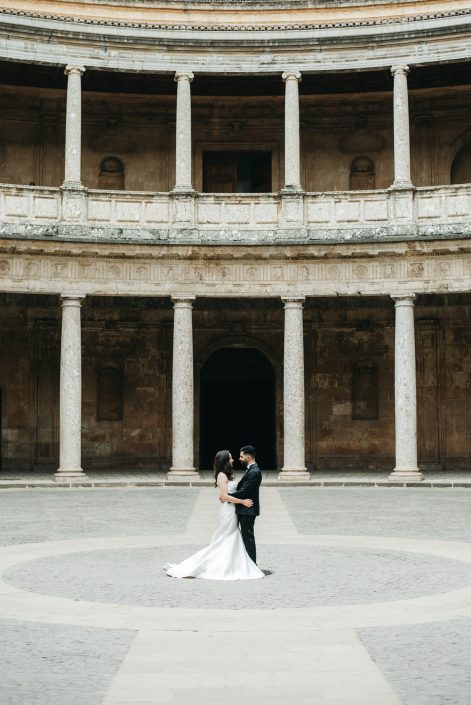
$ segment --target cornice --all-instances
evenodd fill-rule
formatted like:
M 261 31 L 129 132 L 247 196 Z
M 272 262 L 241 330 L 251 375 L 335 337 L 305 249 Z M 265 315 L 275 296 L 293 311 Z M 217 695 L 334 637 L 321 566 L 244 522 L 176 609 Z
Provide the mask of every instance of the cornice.
M 216 262 L 222 259 L 228 261 L 240 262 L 261 261 L 295 261 L 301 263 L 314 260 L 332 260 L 341 261 L 364 260 L 375 260 L 387 258 L 399 258 L 404 259 L 455 257 L 471 254 L 471 245 L 469 240 L 438 240 L 410 242 L 402 240 L 378 243 L 340 243 L 308 244 L 287 246 L 273 245 L 267 246 L 245 245 L 239 248 L 224 246 L 205 245 L 195 246 L 184 244 L 170 246 L 166 244 L 146 245 L 136 246 L 132 244 L 116 243 L 82 243 L 80 247 L 69 242 L 40 243 L 29 240 L 17 240 L 13 242 L 0 236 L 0 256 L 8 256 L 92 259 L 158 262 L 170 260 Z
M 463 8 L 456 10 L 390 17 L 370 18 L 364 20 L 332 21 L 309 23 L 303 23 L 289 22 L 276 24 L 256 23 L 207 23 L 203 24 L 194 22 L 168 23 L 160 23 L 151 21 L 141 22 L 127 22 L 114 19 L 99 19 L 69 15 L 22 11 L 8 8 L 0 8 L 0 15 L 12 17 L 35 19 L 64 23 L 71 23 L 78 26 L 114 27 L 145 30 L 155 30 L 195 32 L 226 32 L 233 31 L 264 33 L 282 31 L 307 31 L 314 30 L 371 27 L 397 25 L 412 25 L 418 22 L 454 18 L 471 15 L 471 8 Z

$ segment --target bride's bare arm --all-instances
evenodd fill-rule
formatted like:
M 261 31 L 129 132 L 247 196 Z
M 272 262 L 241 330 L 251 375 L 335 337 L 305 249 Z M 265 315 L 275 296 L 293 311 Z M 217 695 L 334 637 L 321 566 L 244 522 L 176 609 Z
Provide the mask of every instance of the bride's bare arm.
M 250 499 L 239 499 L 232 496 L 228 494 L 227 490 L 228 486 L 228 480 L 226 475 L 221 472 L 218 476 L 217 483 L 220 492 L 219 497 L 220 502 L 228 502 L 236 504 L 242 504 L 249 508 L 253 506 L 253 501 Z

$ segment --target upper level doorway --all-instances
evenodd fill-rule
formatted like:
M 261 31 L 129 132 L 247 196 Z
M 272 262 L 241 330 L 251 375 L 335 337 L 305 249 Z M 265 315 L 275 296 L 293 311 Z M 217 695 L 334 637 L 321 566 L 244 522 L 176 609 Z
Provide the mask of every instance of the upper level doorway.
M 207 193 L 270 193 L 272 189 L 272 155 L 270 151 L 218 151 L 209 150 L 202 153 L 203 170 L 203 191 Z

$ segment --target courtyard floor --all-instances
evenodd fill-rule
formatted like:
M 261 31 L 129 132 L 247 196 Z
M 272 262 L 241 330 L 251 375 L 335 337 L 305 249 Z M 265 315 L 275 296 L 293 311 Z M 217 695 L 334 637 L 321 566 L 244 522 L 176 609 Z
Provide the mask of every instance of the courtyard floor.
M 166 577 L 161 567 L 166 561 L 177 562 L 207 542 L 217 523 L 218 505 L 214 487 L 156 487 L 4 488 L 0 493 L 0 705 L 206 705 L 470 705 L 471 684 L 471 490 L 464 487 L 274 487 L 262 487 L 262 514 L 256 525 L 259 566 L 272 572 L 264 580 L 226 583 L 200 580 L 177 580 Z

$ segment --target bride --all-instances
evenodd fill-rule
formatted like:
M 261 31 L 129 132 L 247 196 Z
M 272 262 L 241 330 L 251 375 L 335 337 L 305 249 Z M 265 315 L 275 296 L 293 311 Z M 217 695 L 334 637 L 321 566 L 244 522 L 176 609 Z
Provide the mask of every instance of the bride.
M 164 568 L 168 576 L 179 578 L 198 578 L 218 580 L 238 580 L 263 578 L 264 574 L 250 558 L 246 551 L 238 525 L 234 504 L 243 504 L 247 507 L 251 507 L 254 503 L 249 499 L 240 499 L 230 496 L 228 492 L 235 491 L 237 484 L 233 479 L 233 458 L 228 450 L 221 450 L 216 455 L 214 461 L 214 471 L 215 485 L 219 490 L 219 498 L 222 503 L 219 518 L 219 525 L 208 546 L 200 550 L 179 564 L 166 564 Z

